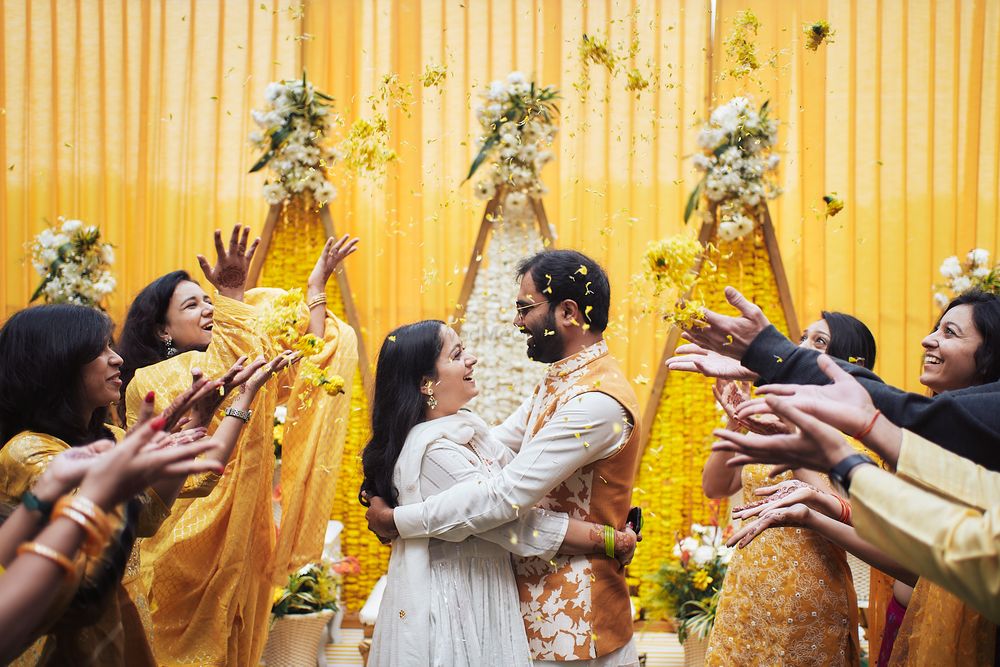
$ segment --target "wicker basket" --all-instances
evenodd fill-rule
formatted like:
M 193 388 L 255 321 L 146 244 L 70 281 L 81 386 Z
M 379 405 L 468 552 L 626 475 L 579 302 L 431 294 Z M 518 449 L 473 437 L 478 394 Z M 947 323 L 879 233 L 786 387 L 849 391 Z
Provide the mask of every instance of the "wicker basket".
M 707 636 L 703 638 L 689 634 L 683 645 L 684 653 L 684 667 L 702 667 L 705 662 L 706 652 L 709 640 Z
M 264 649 L 262 663 L 268 667 L 316 667 L 317 658 L 327 625 L 335 613 L 332 609 L 311 614 L 292 614 L 276 619 L 271 626 L 267 642 Z

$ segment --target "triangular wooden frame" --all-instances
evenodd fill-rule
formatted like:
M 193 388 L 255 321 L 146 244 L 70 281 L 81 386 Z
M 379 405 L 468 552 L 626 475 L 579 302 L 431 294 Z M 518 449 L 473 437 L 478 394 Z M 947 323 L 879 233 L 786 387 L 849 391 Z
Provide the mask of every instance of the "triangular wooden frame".
M 340 294 L 344 304 L 344 308 L 348 323 L 355 331 L 357 336 L 359 365 L 364 388 L 370 394 L 373 384 L 373 380 L 360 319 L 350 287 L 346 270 L 339 266 L 335 273 Z M 279 204 L 271 205 L 261 235 L 261 242 L 250 269 L 247 283 L 249 288 L 256 286 L 269 253 L 274 231 L 287 200 Z M 326 237 L 337 237 L 336 231 L 330 212 L 329 206 L 322 206 L 319 210 L 320 217 Z
M 767 205 L 765 203 L 760 222 L 771 269 L 774 276 L 780 302 L 789 334 L 793 340 L 797 340 L 800 332 L 799 326 L 771 218 Z M 643 414 L 644 434 L 643 452 L 649 442 L 654 422 L 670 370 L 665 365 L 667 360 L 671 357 L 680 340 L 681 330 L 674 326 L 670 330 L 661 355 L 656 376 Z M 703 223 L 699 232 L 699 241 L 704 247 L 708 244 L 718 223 L 716 210 L 714 205 L 711 210 L 713 221 Z M 700 257 L 693 268 L 694 272 L 700 274 L 702 261 Z M 639 457 L 637 471 L 641 465 L 643 457 Z
M 497 194 L 487 203 L 481 222 L 478 234 L 458 299 L 452 315 L 453 326 L 457 333 L 461 333 L 469 298 L 474 288 L 475 280 L 484 257 L 486 248 L 494 220 L 500 207 L 500 203 L 506 192 L 505 188 L 498 188 Z M 545 248 L 553 248 L 555 240 L 541 199 L 530 197 L 529 199 Z

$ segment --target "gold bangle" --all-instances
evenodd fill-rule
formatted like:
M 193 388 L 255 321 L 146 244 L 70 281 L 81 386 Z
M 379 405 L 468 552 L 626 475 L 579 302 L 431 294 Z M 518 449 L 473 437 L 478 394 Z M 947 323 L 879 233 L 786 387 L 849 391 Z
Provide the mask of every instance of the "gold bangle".
M 86 534 L 86 538 L 81 550 L 88 556 L 93 557 L 99 556 L 103 551 L 107 540 L 102 538 L 96 527 L 87 517 L 71 507 L 67 506 L 61 506 L 54 511 L 53 516 L 53 520 L 60 518 L 65 518 L 72 521 L 82 528 Z
M 64 516 L 77 523 L 89 534 L 85 550 L 88 555 L 99 555 L 112 535 L 112 527 L 106 515 L 102 509 L 87 498 L 80 496 L 63 496 L 55 505 L 54 514 L 58 516 Z
M 46 545 L 35 542 L 29 542 L 20 545 L 17 549 L 17 555 L 32 554 L 45 558 L 57 564 L 64 570 L 66 579 L 72 578 L 76 573 L 76 567 L 70 559 L 65 555 Z
M 314 307 L 318 305 L 325 305 L 327 302 L 327 297 L 325 293 L 320 293 L 308 299 L 307 304 L 307 308 L 311 310 Z

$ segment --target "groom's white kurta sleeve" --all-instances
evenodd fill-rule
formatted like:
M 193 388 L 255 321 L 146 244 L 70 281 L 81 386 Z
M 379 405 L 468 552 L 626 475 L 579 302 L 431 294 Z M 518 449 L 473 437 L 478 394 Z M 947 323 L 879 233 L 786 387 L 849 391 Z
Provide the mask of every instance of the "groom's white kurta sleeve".
M 616 400 L 601 392 L 586 392 L 572 399 L 557 410 L 549 420 L 520 450 L 517 456 L 495 477 L 458 484 L 420 503 L 395 507 L 393 519 L 402 538 L 434 537 L 451 541 L 458 541 L 514 520 L 532 507 L 575 471 L 588 464 L 611 455 L 627 440 L 631 426 L 627 423 L 625 410 Z

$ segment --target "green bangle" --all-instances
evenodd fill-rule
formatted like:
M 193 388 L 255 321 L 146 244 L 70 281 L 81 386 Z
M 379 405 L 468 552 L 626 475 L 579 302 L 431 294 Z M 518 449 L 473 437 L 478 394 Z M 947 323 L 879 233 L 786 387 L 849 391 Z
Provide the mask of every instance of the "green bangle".
M 24 493 L 21 498 L 21 502 L 27 510 L 39 512 L 44 520 L 48 521 L 54 508 L 54 502 L 43 501 L 29 490 Z
M 604 525 L 604 536 L 605 554 L 610 558 L 615 558 L 615 531 L 613 527 L 609 525 Z

